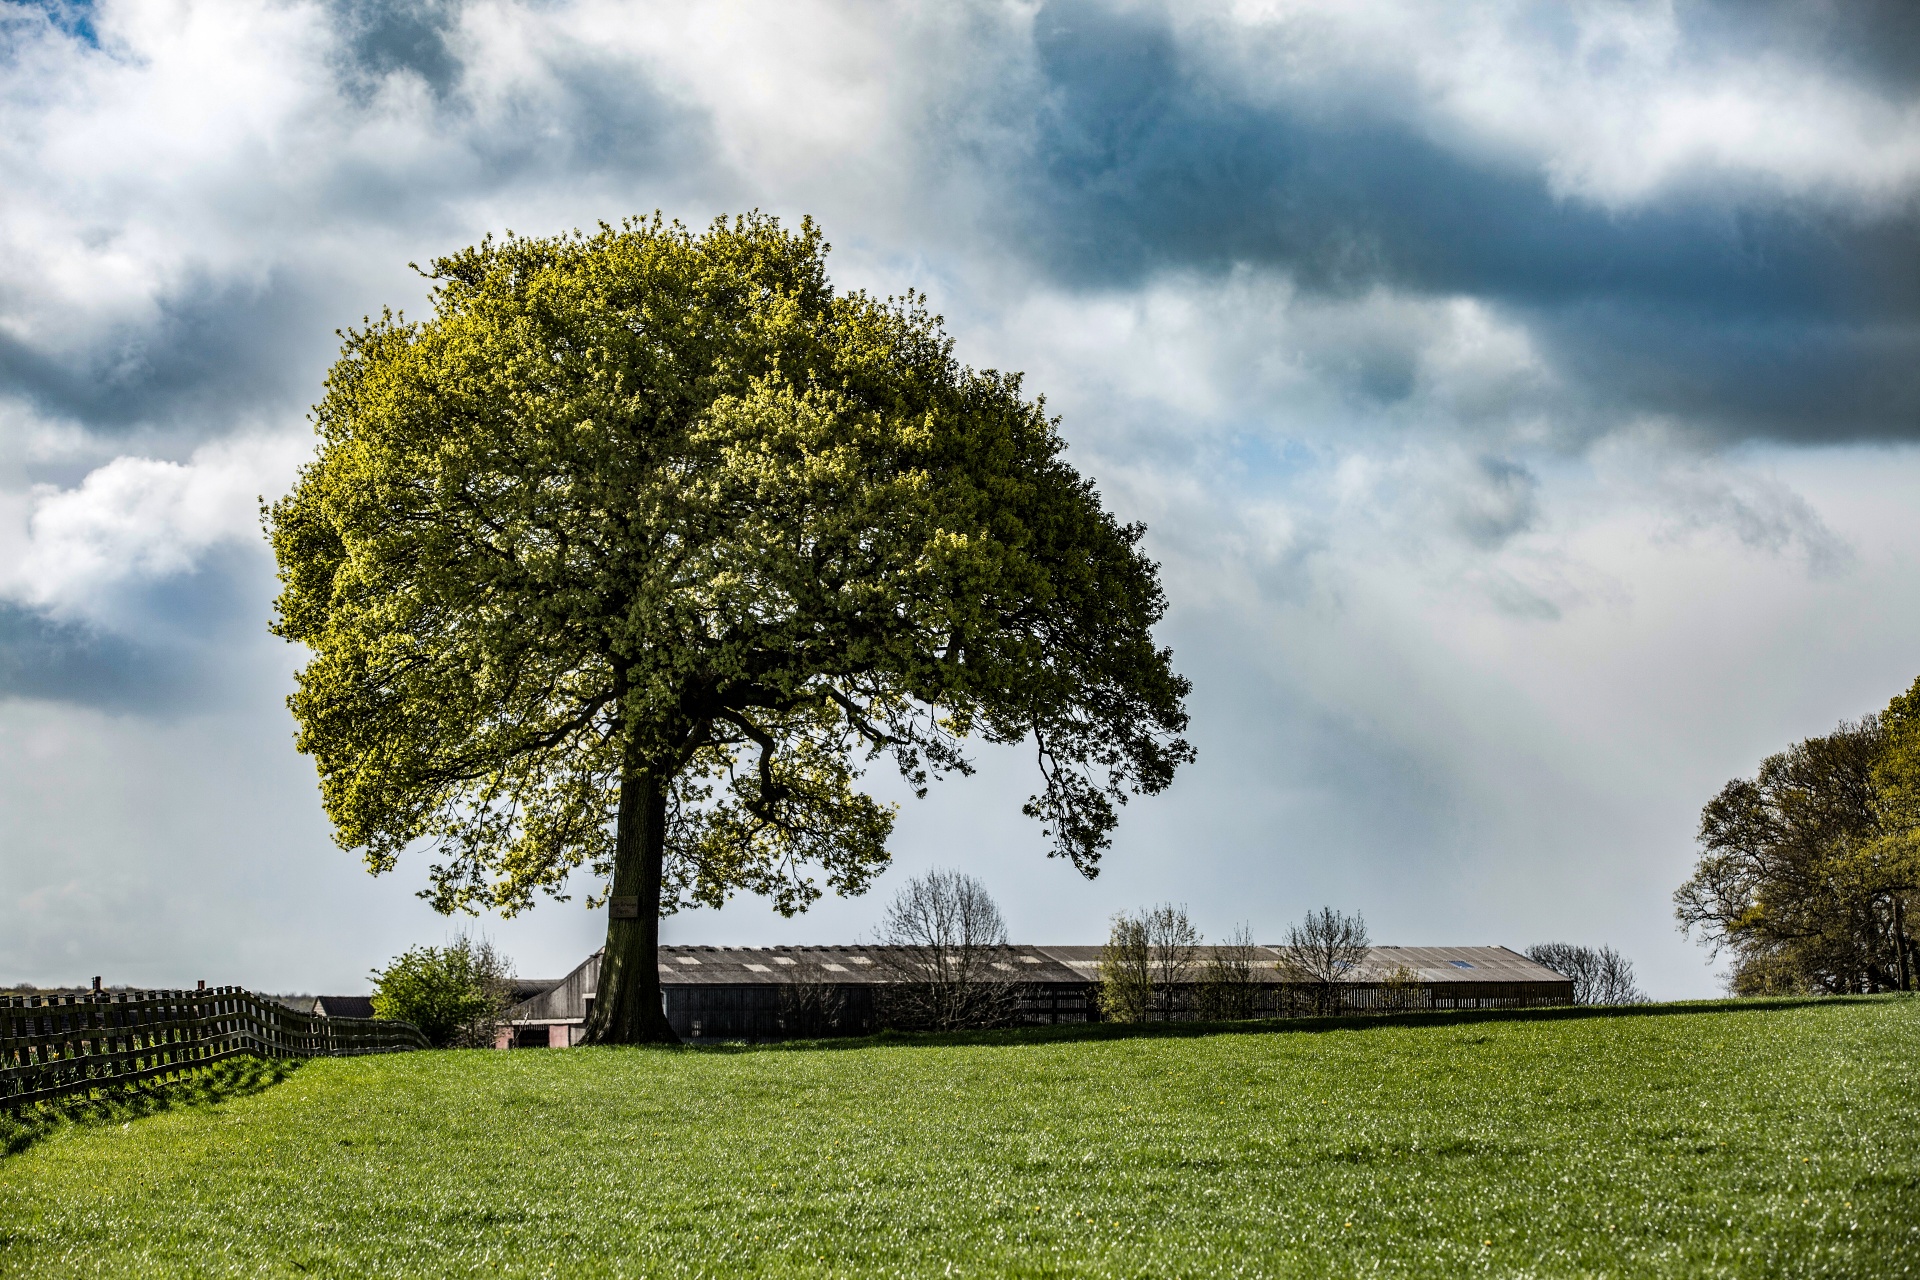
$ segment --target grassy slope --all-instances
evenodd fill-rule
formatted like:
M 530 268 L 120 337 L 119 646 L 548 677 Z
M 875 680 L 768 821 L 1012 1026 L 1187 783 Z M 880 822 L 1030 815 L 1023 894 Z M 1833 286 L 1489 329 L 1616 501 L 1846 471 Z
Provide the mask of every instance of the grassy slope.
M 109 1127 L 66 1128 L 0 1163 L 0 1273 L 67 1274 L 391 1274 L 1438 1275 L 1898 1276 L 1920 1271 L 1920 1103 L 1909 1066 L 1920 1057 L 1920 1001 L 1886 998 L 1815 1005 L 1697 1006 L 1648 1014 L 1201 1036 L 753 1051 L 598 1051 L 418 1054 L 310 1064 L 267 1092 Z

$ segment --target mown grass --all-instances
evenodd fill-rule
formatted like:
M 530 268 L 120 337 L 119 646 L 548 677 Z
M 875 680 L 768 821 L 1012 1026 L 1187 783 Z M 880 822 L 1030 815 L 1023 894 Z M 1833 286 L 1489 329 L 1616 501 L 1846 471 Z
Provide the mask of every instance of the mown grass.
M 64 1125 L 0 1163 L 0 1272 L 40 1275 L 250 1275 L 1785 1276 L 1882 1277 L 1920 1271 L 1920 1002 L 1883 999 L 1670 1006 L 1640 1014 L 1346 1025 L 1263 1033 L 897 1042 L 810 1049 L 425 1053 L 310 1063 L 265 1092 L 108 1125 Z
M 300 1062 L 243 1057 L 224 1061 L 176 1080 L 145 1082 L 103 1089 L 15 1109 L 0 1110 L 0 1156 L 14 1154 L 51 1135 L 73 1127 L 124 1123 L 178 1108 L 208 1108 L 279 1084 L 300 1066 Z

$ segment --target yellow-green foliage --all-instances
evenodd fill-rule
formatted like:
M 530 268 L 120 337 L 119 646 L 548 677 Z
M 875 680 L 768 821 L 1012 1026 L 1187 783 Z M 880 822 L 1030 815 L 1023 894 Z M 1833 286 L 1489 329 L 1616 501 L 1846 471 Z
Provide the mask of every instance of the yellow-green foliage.
M 1885 741 L 1874 767 L 1874 777 L 1885 824 L 1893 829 L 1910 832 L 1920 829 L 1920 678 L 1907 691 L 1893 698 L 1880 718 L 1885 732 Z
M 1278 1033 L 1026 1039 L 739 1051 L 632 1049 L 424 1053 L 312 1062 L 273 1090 L 217 1107 L 61 1133 L 0 1162 L 0 1271 L 10 1275 L 620 1276 L 1553 1277 L 1875 1277 L 1908 1274 L 1916 1256 L 1920 1105 L 1907 1070 L 1920 1052 L 1920 1019 L 1909 997 L 1735 1004 L 1398 1025 L 1377 1021 Z
M 1703 851 L 1693 877 L 1675 893 L 1676 913 L 1686 929 L 1698 928 L 1711 945 L 1734 952 L 1733 989 L 1742 995 L 1811 990 L 1912 989 L 1916 959 L 1911 920 L 1920 890 L 1920 764 L 1920 685 L 1894 701 L 1884 716 L 1868 716 L 1766 758 L 1753 779 L 1734 779 L 1703 809 L 1698 839 Z
M 829 288 L 819 230 L 751 216 L 694 233 L 656 219 L 583 235 L 491 241 L 434 263 L 434 314 L 420 323 L 387 314 L 350 333 L 315 414 L 320 454 L 267 517 L 283 583 L 274 629 L 313 652 L 290 701 L 339 841 L 383 871 L 416 839 L 435 843 L 434 905 L 519 910 L 584 864 L 610 872 L 623 786 L 666 810 L 645 819 L 668 878 L 663 909 L 750 889 L 790 913 L 820 895 L 810 866 L 837 890 L 857 893 L 883 865 L 894 814 L 856 787 L 861 758 L 886 751 L 917 785 L 933 770 L 966 768 L 960 738 L 1036 742 L 1044 785 L 1030 805 L 1063 853 L 1090 870 L 1127 792 L 1160 790 L 1184 758 L 1184 684 L 1150 635 L 1165 606 L 1153 565 L 1065 459 L 1054 425 L 1013 376 L 958 365 L 938 321 L 912 299 L 886 302 Z
M 1113 1023 L 1136 1023 L 1146 1020 L 1152 993 L 1151 965 L 1146 926 L 1141 919 L 1123 914 L 1115 917 L 1111 924 L 1109 938 L 1103 947 L 1099 968 L 1099 985 L 1096 997 L 1102 1018 Z
M 1863 888 L 1892 884 L 1905 891 L 1903 907 L 1910 905 L 1920 885 L 1920 678 L 1907 691 L 1893 699 L 1880 717 L 1886 739 L 1872 771 L 1884 837 L 1877 847 L 1863 852 L 1850 869 L 1857 885 Z

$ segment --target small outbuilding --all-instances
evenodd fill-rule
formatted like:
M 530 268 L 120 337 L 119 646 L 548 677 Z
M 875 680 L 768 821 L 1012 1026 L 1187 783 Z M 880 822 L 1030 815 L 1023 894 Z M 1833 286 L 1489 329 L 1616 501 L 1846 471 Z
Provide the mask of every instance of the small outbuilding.
M 910 949 L 840 946 L 777 947 L 663 946 L 658 951 L 664 1010 L 674 1031 L 689 1042 L 766 1041 L 816 1036 L 868 1034 L 880 1028 L 887 986 L 910 982 L 916 964 Z M 1512 1008 L 1571 1004 L 1572 980 L 1504 947 L 1376 947 L 1338 989 L 1338 1005 L 1349 1012 Z M 991 963 L 1010 990 L 1010 1020 L 1018 1026 L 1098 1021 L 1100 946 L 1008 946 Z M 499 1048 L 569 1047 L 580 1043 L 597 987 L 601 955 L 597 951 L 565 978 L 512 1008 L 497 1043 Z M 1322 1008 L 1317 989 L 1289 973 L 1279 947 L 1256 947 L 1252 972 L 1254 1013 L 1261 1016 L 1287 1016 Z M 1211 948 L 1202 948 L 1175 989 L 1184 993 L 1177 1006 L 1191 1010 Z
M 370 1019 L 375 1016 L 371 996 L 320 996 L 314 998 L 311 1011 L 315 1016 Z

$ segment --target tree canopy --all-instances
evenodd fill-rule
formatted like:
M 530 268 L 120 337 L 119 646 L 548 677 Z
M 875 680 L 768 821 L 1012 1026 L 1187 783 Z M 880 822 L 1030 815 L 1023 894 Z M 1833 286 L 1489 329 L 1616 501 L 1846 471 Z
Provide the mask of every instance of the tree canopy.
M 427 895 L 439 910 L 522 910 L 585 866 L 608 888 L 609 933 L 590 1039 L 667 1039 L 655 967 L 658 914 L 751 890 L 792 914 L 829 889 L 857 894 L 885 864 L 894 813 L 858 787 L 864 764 L 884 754 L 913 787 L 969 767 L 964 739 L 1031 746 L 1040 781 L 1026 805 L 1057 854 L 1092 876 L 1128 794 L 1160 792 L 1187 758 L 1184 681 L 1150 634 L 1166 604 L 1139 525 L 1118 523 L 1064 456 L 1056 424 L 1013 374 L 965 367 L 923 300 L 834 293 L 819 229 L 753 215 L 694 232 L 656 217 L 582 235 L 492 240 L 432 263 L 433 314 L 423 322 L 387 313 L 348 333 L 315 412 L 319 454 L 265 517 L 283 581 L 273 629 L 312 650 L 289 701 L 338 841 L 383 873 L 416 844 L 435 850 Z
M 1693 877 L 1675 893 L 1676 910 L 1684 930 L 1699 929 L 1709 945 L 1733 952 L 1732 988 L 1738 993 L 1911 989 L 1914 982 L 1914 943 L 1906 926 L 1912 900 L 1920 890 L 1920 680 L 1881 715 L 1869 715 L 1765 759 L 1754 778 L 1731 780 L 1702 812 L 1699 834 L 1702 855 Z

